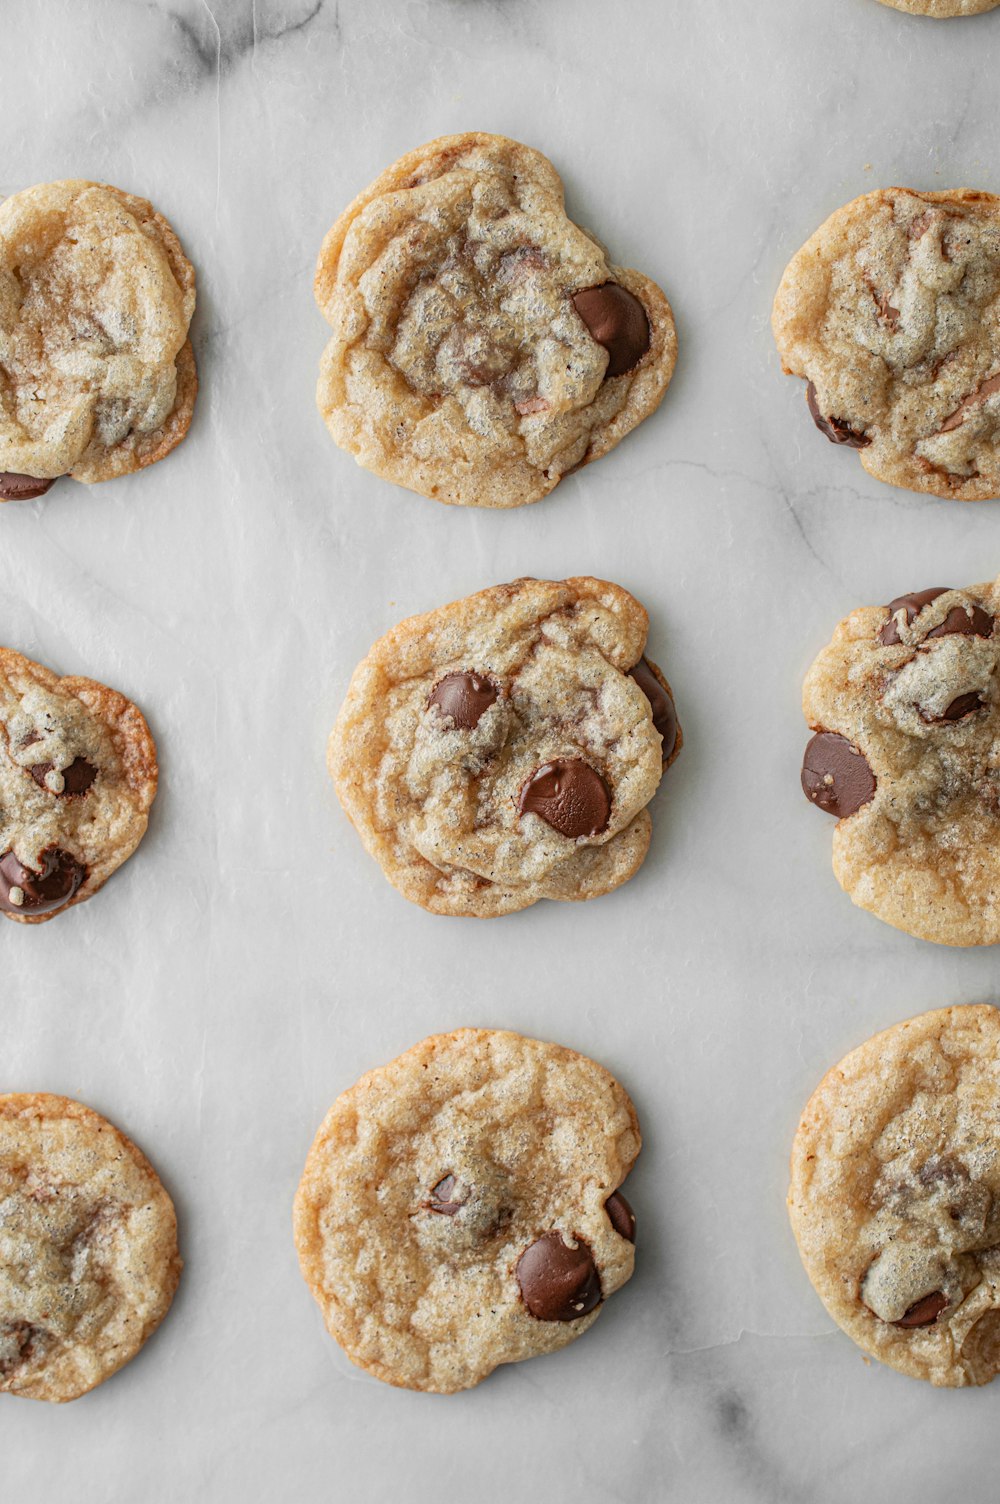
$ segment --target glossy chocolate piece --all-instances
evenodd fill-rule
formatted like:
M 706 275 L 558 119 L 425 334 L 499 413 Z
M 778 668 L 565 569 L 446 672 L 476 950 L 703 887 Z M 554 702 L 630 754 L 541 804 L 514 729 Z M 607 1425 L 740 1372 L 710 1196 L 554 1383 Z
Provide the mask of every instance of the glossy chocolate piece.
M 0 857 L 0 909 L 15 916 L 40 916 L 60 908 L 72 898 L 86 878 L 86 870 L 72 855 L 52 845 L 42 853 L 42 870 L 38 873 L 23 865 L 11 850 Z
M 582 759 L 552 761 L 537 768 L 521 788 L 519 798 L 519 814 L 535 813 L 559 833 L 571 839 L 599 834 L 608 826 L 611 810 L 611 796 L 602 777 Z
M 96 779 L 97 770 L 88 760 L 78 756 L 62 773 L 64 785 L 56 797 L 68 797 L 81 795 L 87 792 Z M 47 792 L 53 793 L 46 781 L 47 775 L 53 771 L 53 765 L 50 761 L 30 766 L 29 770 L 34 781 Z
M 635 1244 L 636 1222 L 635 1215 L 631 1206 L 619 1189 L 608 1197 L 605 1203 L 605 1209 L 615 1231 L 622 1237 L 631 1243 Z
M 804 755 L 801 777 L 802 788 L 808 799 L 822 809 L 840 818 L 847 818 L 872 799 L 876 790 L 876 779 L 865 757 L 845 737 L 833 732 L 819 731 L 809 741 Z
M 45 494 L 54 483 L 53 479 L 37 478 L 13 472 L 0 472 L 0 501 L 12 501 L 34 499 Z
M 660 734 L 662 741 L 662 756 L 664 763 L 668 761 L 676 745 L 678 724 L 674 702 L 657 677 L 647 659 L 643 656 L 629 672 L 650 703 L 654 727 Z
M 649 348 L 651 335 L 648 317 L 642 303 L 632 294 L 616 283 L 610 282 L 597 287 L 582 290 L 573 295 L 572 301 L 577 312 L 587 327 L 593 339 L 608 351 L 609 360 L 604 379 L 625 375 L 637 365 Z
M 522 1298 L 529 1312 L 539 1320 L 564 1322 L 578 1319 L 596 1308 L 602 1298 L 599 1273 L 588 1246 L 580 1240 L 575 1248 L 569 1246 L 557 1230 L 543 1235 L 525 1249 L 516 1265 L 516 1275 Z
M 470 671 L 448 673 L 435 686 L 427 700 L 428 708 L 435 705 L 444 717 L 450 718 L 456 729 L 473 730 L 482 716 L 497 699 L 498 691 L 490 679 Z

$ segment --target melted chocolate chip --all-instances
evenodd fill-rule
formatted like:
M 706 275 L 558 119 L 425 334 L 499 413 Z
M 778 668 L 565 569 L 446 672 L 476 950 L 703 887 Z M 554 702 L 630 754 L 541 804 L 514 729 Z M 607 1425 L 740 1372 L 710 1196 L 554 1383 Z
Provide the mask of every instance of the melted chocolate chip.
M 848 424 L 839 418 L 823 416 L 819 408 L 814 384 L 810 381 L 807 386 L 807 403 L 815 425 L 832 443 L 858 449 L 866 448 L 871 442 L 869 437 L 852 429 Z
M 979 693 L 974 691 L 959 696 L 952 702 L 938 719 L 944 722 L 957 722 L 980 708 L 982 701 Z
M 498 690 L 491 680 L 470 671 L 448 673 L 437 683 L 427 700 L 427 706 L 437 706 L 442 715 L 451 719 L 455 728 L 467 730 L 474 729 L 482 715 L 497 700 Z
M 11 501 L 33 499 L 44 495 L 54 483 L 54 479 L 43 479 L 12 472 L 0 472 L 0 501 Z
M 61 908 L 76 892 L 86 878 L 86 870 L 72 855 L 52 845 L 41 854 L 42 870 L 38 873 L 24 866 L 11 850 L 0 857 L 0 910 L 13 915 L 42 915 Z
M 439 1181 L 431 1190 L 430 1199 L 426 1204 L 427 1208 L 432 1211 L 449 1216 L 455 1215 L 464 1203 L 464 1199 L 453 1199 L 457 1183 L 453 1175 L 448 1174 Z
M 620 1190 L 615 1190 L 605 1203 L 605 1209 L 613 1227 L 619 1235 L 631 1243 L 635 1244 L 636 1219 L 630 1204 L 622 1194 Z
M 939 1290 L 923 1297 L 907 1309 L 902 1318 L 893 1323 L 896 1327 L 907 1329 L 922 1327 L 933 1324 L 939 1315 L 950 1303 L 948 1297 Z
M 587 327 L 593 339 L 608 351 L 609 359 L 604 379 L 622 375 L 634 368 L 648 350 L 651 336 L 648 317 L 642 303 L 632 294 L 616 283 L 609 283 L 579 291 L 572 298 L 575 309 Z
M 516 1275 L 522 1298 L 529 1312 L 539 1320 L 564 1322 L 575 1320 L 595 1309 L 602 1299 L 600 1277 L 589 1247 L 580 1240 L 574 1249 L 567 1245 L 558 1231 L 552 1231 L 541 1236 L 524 1250 L 516 1264 Z
M 668 761 L 676 745 L 678 724 L 674 703 L 670 695 L 663 686 L 646 658 L 642 657 L 629 672 L 650 703 L 654 727 L 662 737 L 662 756 L 664 763 Z
M 927 639 L 938 638 L 950 635 L 962 635 L 988 637 L 992 634 L 994 618 L 978 605 L 973 605 L 971 613 L 961 604 L 950 609 L 944 620 L 926 634 Z M 949 587 L 933 587 L 927 590 L 911 593 L 897 598 L 888 605 L 889 619 L 880 630 L 879 639 L 882 644 L 888 646 L 898 644 L 900 640 L 895 613 L 905 609 L 906 625 L 911 625 L 923 608 L 945 593 Z
M 876 790 L 876 779 L 865 757 L 846 738 L 834 732 L 818 731 L 807 744 L 802 766 L 801 781 L 803 790 L 809 801 L 842 819 L 850 816 L 872 799 Z
M 520 815 L 531 813 L 537 815 L 559 833 L 571 839 L 600 834 L 610 822 L 611 796 L 603 779 L 589 764 L 579 758 L 545 764 L 536 769 L 520 789 L 518 808 Z
M 78 756 L 62 773 L 64 787 L 59 793 L 60 798 L 85 794 L 95 781 L 97 774 L 96 768 L 84 758 Z M 53 764 L 49 762 L 32 765 L 29 770 L 34 781 L 47 792 L 53 792 L 46 782 L 47 775 L 53 771 Z

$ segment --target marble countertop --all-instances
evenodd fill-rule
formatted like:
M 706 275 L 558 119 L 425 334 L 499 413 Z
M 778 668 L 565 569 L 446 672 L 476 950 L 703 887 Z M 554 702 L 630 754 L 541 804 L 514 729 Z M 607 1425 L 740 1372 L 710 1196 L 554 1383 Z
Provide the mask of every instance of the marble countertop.
M 1000 571 L 1000 512 L 892 491 L 814 432 L 799 383 L 781 377 L 769 330 L 770 301 L 786 260 L 834 207 L 877 185 L 999 188 L 995 102 L 1000 13 L 948 24 L 909 18 L 869 0 L 620 0 L 3 0 L 0 193 L 66 175 L 104 179 L 149 197 L 175 224 L 200 278 L 194 335 L 203 386 L 192 432 L 173 458 L 138 477 L 1 509 L 0 640 L 58 669 L 103 678 L 145 707 L 161 750 L 162 786 L 144 847 L 98 900 L 45 927 L 3 927 L 2 1087 L 77 1095 L 122 1125 L 153 1158 L 177 1201 L 187 1271 L 169 1321 L 125 1373 L 69 1408 L 0 1401 L 3 1494 L 44 1504 L 275 1500 L 684 1500 L 686 1504 L 992 1499 L 996 1392 L 938 1392 L 871 1364 L 832 1327 L 802 1272 L 784 1213 L 787 1155 L 799 1111 L 823 1071 L 874 1031 L 929 1006 L 996 998 L 996 955 L 932 948 L 852 908 L 830 873 L 830 823 L 801 798 L 803 670 L 848 610 L 934 583 L 970 584 Z M 681 345 L 677 376 L 659 413 L 611 455 L 532 508 L 497 514 L 440 507 L 363 473 L 329 441 L 312 403 L 325 327 L 310 294 L 319 241 L 345 202 L 400 153 L 439 134 L 468 127 L 508 133 L 543 149 L 563 172 L 572 214 L 663 286 L 675 306 Z M 329 1338 L 296 1269 L 290 1201 L 312 1133 L 337 1092 L 428 1033 L 466 1024 L 506 1026 L 578 1047 L 611 1067 L 635 1097 L 647 1144 L 628 1188 L 641 1222 L 637 1274 L 588 1336 L 558 1355 L 500 1371 L 476 1390 L 447 1400 L 388 1389 L 354 1369 Z M 653 851 L 633 883 L 586 907 L 550 905 L 482 926 L 433 918 L 402 901 L 359 847 L 325 778 L 324 743 L 355 661 L 398 619 L 513 576 L 585 573 L 618 579 L 650 607 L 650 648 L 676 688 L 686 746 L 656 802 Z

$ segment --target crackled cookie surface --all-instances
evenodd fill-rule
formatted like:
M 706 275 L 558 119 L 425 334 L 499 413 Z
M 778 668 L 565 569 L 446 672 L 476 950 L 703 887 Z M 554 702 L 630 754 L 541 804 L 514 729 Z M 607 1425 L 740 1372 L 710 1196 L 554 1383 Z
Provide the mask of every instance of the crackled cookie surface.
M 66 1098 L 43 1094 L 0 1095 L 0 1391 L 46 1401 L 65 1402 L 86 1393 L 134 1357 L 168 1311 L 181 1271 L 174 1208 L 150 1163 L 124 1135 L 94 1111 Z
M 647 852 L 652 824 L 646 807 L 681 743 L 670 690 L 658 669 L 643 656 L 649 620 L 643 607 L 620 587 L 589 577 L 556 582 L 526 579 L 495 587 L 403 623 L 377 642 L 355 672 L 329 744 L 329 766 L 340 799 L 369 851 L 403 895 L 435 912 L 488 917 L 522 909 L 542 898 L 578 900 L 606 893 L 634 874 Z
M 834 213 L 789 263 L 774 303 L 773 328 L 784 370 L 807 380 L 807 402 L 818 429 L 833 443 L 853 448 L 870 474 L 893 485 L 965 501 L 1000 497 L 1000 198 L 966 189 L 932 194 L 891 188 L 860 197 Z
M 506 1032 L 467 1029 L 427 1039 L 387 1065 L 370 1073 L 336 1100 L 312 1145 L 295 1201 L 294 1230 L 303 1275 L 322 1309 L 329 1330 L 355 1363 L 391 1384 L 446 1394 L 474 1386 L 497 1366 L 561 1349 L 596 1321 L 603 1301 L 631 1278 L 636 1220 L 619 1188 L 633 1165 L 641 1144 L 634 1108 L 626 1092 L 604 1068 L 568 1049 Z
M 188 329 L 195 306 L 194 272 L 169 224 L 149 203 L 110 186 L 83 181 L 65 181 L 28 188 L 0 203 L 0 500 L 26 499 L 43 494 L 55 478 L 66 475 L 91 483 L 129 473 L 163 458 L 187 433 L 198 386 Z
M 541 153 L 503 137 L 471 132 L 434 141 L 397 161 L 351 204 L 328 233 L 320 254 L 314 291 L 333 333 L 322 360 L 317 402 L 333 438 L 365 467 L 414 491 L 452 504 L 505 507 L 532 502 L 550 492 L 567 472 L 606 453 L 657 407 L 669 382 L 677 354 L 671 309 L 661 290 L 642 274 L 612 265 L 603 247 L 566 217 L 561 179 Z
M 825 1075 L 804 1112 L 792 1149 L 789 1212 L 804 1265 L 829 1314 L 863 1349 L 905 1374 L 946 1386 L 985 1385 L 1000 1371 L 1000 1014 L 990 1006 L 960 1006 L 928 1012 L 874 1036 Z
M 807 798 L 838 817 L 833 846 L 834 874 L 855 902 L 895 926 L 928 941 L 964 946 L 1000 942 L 1000 642 L 996 626 L 1000 597 L 996 583 L 960 590 L 933 588 L 901 596 L 884 607 L 860 608 L 843 622 L 807 674 L 803 695 L 804 713 L 815 733 L 806 749 L 802 779 Z
M 8 649 L 0 648 L 0 913 L 23 923 L 39 923 L 92 896 L 132 853 L 144 834 L 157 783 L 156 750 L 139 708 L 119 694 L 87 678 L 64 678 Z

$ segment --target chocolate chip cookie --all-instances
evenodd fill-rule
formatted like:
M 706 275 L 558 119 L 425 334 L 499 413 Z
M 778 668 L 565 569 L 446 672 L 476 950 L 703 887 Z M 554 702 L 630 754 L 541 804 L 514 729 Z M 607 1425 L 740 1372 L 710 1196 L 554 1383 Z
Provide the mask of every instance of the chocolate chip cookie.
M 1000 637 L 996 630 L 1000 590 L 995 582 L 957 590 L 938 587 L 900 596 L 886 606 L 858 609 L 842 623 L 808 672 L 803 691 L 803 711 L 815 734 L 807 745 L 802 772 L 802 787 L 812 803 L 838 817 L 833 848 L 834 873 L 854 902 L 894 926 L 923 939 L 960 947 L 1000 942 Z
M 627 1093 L 604 1068 L 571 1050 L 504 1031 L 466 1029 L 429 1038 L 364 1078 L 335 1101 L 312 1145 L 294 1203 L 294 1233 L 302 1271 L 332 1334 L 354 1362 L 389 1384 L 446 1394 L 475 1386 L 497 1366 L 557 1350 L 581 1335 L 597 1318 L 603 1302 L 630 1278 L 634 1266 L 635 1218 L 620 1188 L 638 1155 L 641 1142 L 635 1112 Z
M 145 201 L 111 186 L 82 181 L 64 181 L 30 187 L 0 203 L 0 501 L 39 497 L 62 475 L 92 484 L 132 472 L 161 459 L 183 439 L 190 424 L 197 388 L 195 361 L 188 333 L 195 304 L 195 274 L 168 222 Z
M 0 1095 L 0 1392 L 55 1402 L 74 1400 L 108 1378 L 137 1354 L 169 1310 L 181 1271 L 174 1207 L 151 1165 L 133 1143 L 95 1111 L 63 1097 L 44 1094 Z
M 882 0 L 882 3 L 909 14 L 924 15 L 936 18 L 947 18 L 976 15 L 993 9 L 1000 4 L 1000 0 Z
M 59 676 L 11 650 L 0 648 L 0 913 L 21 923 L 39 923 L 92 896 L 133 852 L 144 834 L 157 783 L 156 749 L 141 711 L 123 696 L 90 679 Z
M 946 1386 L 985 1385 L 1000 1371 L 1000 1013 L 988 1006 L 959 1006 L 927 1012 L 871 1038 L 825 1076 L 806 1107 L 793 1144 L 788 1206 L 805 1270 L 831 1316 L 864 1350 L 909 1376 Z
M 878 479 L 913 490 L 966 501 L 1000 497 L 1000 197 L 967 189 L 930 193 L 891 188 L 864 195 L 835 212 L 794 257 L 784 275 L 774 303 L 773 328 L 784 371 L 807 380 L 807 403 L 817 428 L 830 442 L 857 450 L 863 466 Z
M 601 244 L 566 218 L 562 182 L 551 163 L 538 152 L 502 136 L 470 133 L 437 139 L 392 165 L 344 211 L 323 242 L 315 282 L 317 302 L 334 331 L 321 363 L 317 403 L 334 440 L 375 473 L 426 496 L 457 505 L 512 507 L 535 501 L 552 490 L 566 473 L 604 455 L 660 404 L 676 359 L 676 334 L 669 304 L 660 289 L 642 274 L 613 265 Z
M 541 899 L 580 900 L 606 893 L 633 876 L 646 855 L 652 826 L 647 806 L 682 743 L 672 697 L 660 670 L 644 657 L 648 620 L 644 607 L 621 587 L 588 577 L 555 582 L 526 579 L 493 588 L 403 623 L 378 641 L 356 670 L 329 743 L 329 767 L 340 799 L 366 847 L 404 896 L 436 913 L 490 917 L 522 909 Z

